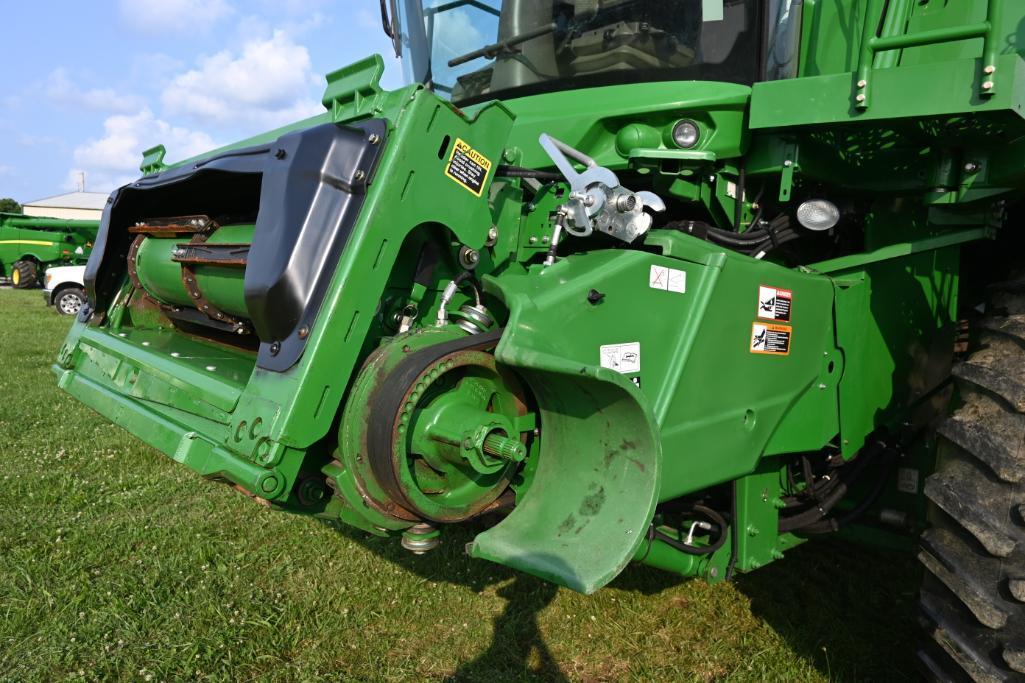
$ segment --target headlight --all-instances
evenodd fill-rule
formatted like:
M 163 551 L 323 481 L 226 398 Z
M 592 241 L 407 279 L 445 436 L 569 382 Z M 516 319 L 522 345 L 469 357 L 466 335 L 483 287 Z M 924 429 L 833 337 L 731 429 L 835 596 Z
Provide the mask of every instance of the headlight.
M 826 199 L 814 199 L 803 202 L 797 209 L 797 221 L 806 228 L 815 231 L 823 231 L 833 228 L 838 222 L 840 218 L 840 212 L 836 205 Z
M 675 124 L 672 133 L 672 137 L 675 144 L 681 148 L 686 149 L 692 148 L 698 143 L 700 136 L 699 128 L 695 122 L 688 120 L 683 120 Z

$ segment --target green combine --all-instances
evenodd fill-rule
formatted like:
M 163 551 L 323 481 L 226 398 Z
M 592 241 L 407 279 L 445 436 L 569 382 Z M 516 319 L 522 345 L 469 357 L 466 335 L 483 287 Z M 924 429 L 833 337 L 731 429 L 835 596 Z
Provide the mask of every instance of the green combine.
M 89 296 L 53 367 L 61 388 L 204 478 L 224 481 L 275 508 L 344 522 L 422 554 L 437 545 L 451 526 L 477 519 L 467 553 L 590 594 L 634 561 L 715 583 L 766 565 L 804 541 L 830 535 L 915 549 L 926 568 L 920 610 L 928 631 L 918 658 L 930 677 L 1011 680 L 1025 673 L 1025 280 L 1018 222 L 1025 185 L 1025 3 L 994 0 L 609 0 L 392 2 L 382 3 L 384 27 L 402 58 L 409 85 L 393 92 L 379 87 L 384 62 L 376 55 L 327 75 L 323 114 L 175 165 L 164 164 L 162 146 L 145 152 L 141 178 L 111 196 L 85 276 Z
M 6 278 L 13 288 L 26 289 L 36 287 L 41 283 L 45 269 L 50 266 L 83 264 L 87 262 L 98 231 L 98 221 L 72 220 L 5 213 L 0 213 L 0 277 Z

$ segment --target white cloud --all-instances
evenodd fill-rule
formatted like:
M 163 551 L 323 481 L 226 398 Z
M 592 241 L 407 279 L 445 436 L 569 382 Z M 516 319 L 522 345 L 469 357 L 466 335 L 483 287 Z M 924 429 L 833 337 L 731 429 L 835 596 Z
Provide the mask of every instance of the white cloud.
M 107 118 L 104 123 L 104 134 L 101 138 L 89 140 L 75 149 L 73 155 L 75 166 L 67 175 L 71 188 L 78 184 L 78 173 L 86 171 L 90 189 L 110 190 L 138 177 L 142 151 L 158 144 L 165 144 L 170 159 L 183 159 L 212 149 L 218 146 L 208 134 L 172 125 L 156 116 L 147 108 L 133 115 L 116 115 Z
M 235 9 L 225 0 L 120 0 L 120 14 L 129 26 L 148 33 L 156 33 L 205 32 L 222 19 L 232 14 Z
M 198 67 L 174 77 L 163 94 L 163 103 L 167 113 L 186 114 L 204 123 L 221 123 L 246 119 L 267 127 L 281 125 L 322 111 L 322 107 L 311 94 L 311 86 L 319 82 L 312 72 L 312 63 L 307 48 L 295 43 L 285 31 L 277 30 L 269 38 L 247 41 L 238 55 L 226 50 L 200 60 Z
M 125 112 L 138 111 L 142 104 L 141 100 L 137 97 L 129 95 L 121 95 L 111 88 L 85 89 L 80 88 L 69 76 L 66 68 L 60 67 L 51 72 L 46 82 L 46 94 L 53 101 L 75 107 L 104 112 Z

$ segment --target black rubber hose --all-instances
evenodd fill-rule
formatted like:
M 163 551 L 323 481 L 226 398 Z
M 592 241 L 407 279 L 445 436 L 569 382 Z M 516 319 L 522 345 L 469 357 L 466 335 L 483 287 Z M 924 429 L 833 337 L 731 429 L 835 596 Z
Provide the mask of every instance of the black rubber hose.
M 801 530 L 801 533 L 810 534 L 821 534 L 834 532 L 852 523 L 863 516 L 880 497 L 896 465 L 896 458 L 891 457 L 869 494 L 857 506 L 840 517 L 835 519 L 824 519 Z
M 653 524 L 649 527 L 648 540 L 657 539 L 686 554 L 693 555 L 708 555 L 721 548 L 725 541 L 727 524 L 722 515 L 708 507 L 701 505 L 694 505 L 693 511 L 698 512 L 708 518 L 718 528 L 718 535 L 713 543 L 706 546 L 691 546 L 660 531 Z
M 797 530 L 817 522 L 826 516 L 830 511 L 846 494 L 848 487 L 846 483 L 841 482 L 831 494 L 814 507 L 793 515 L 781 518 L 778 527 L 779 533 L 785 533 Z
M 499 165 L 496 169 L 495 174 L 496 176 L 512 178 L 531 178 L 540 180 L 557 181 L 564 180 L 563 176 L 558 172 L 540 171 L 522 167 L 506 165 Z
M 813 507 L 798 513 L 780 518 L 778 529 L 780 533 L 795 531 L 811 525 L 825 518 L 832 509 L 842 498 L 867 465 L 871 463 L 885 448 L 881 443 L 875 442 L 866 449 L 859 457 L 846 477 L 841 476 L 841 481 L 829 496 Z

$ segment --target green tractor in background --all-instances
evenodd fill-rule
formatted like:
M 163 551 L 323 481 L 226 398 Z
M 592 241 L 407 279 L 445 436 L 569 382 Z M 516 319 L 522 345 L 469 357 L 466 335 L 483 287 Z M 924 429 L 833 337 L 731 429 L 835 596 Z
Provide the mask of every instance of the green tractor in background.
M 6 278 L 14 288 L 25 289 L 36 287 L 42 282 L 45 269 L 50 266 L 83 264 L 87 262 L 99 227 L 98 221 L 61 219 L 8 213 L 0 213 L 0 277 Z
M 275 508 L 337 520 L 426 553 L 449 527 L 476 518 L 491 520 L 466 551 L 585 593 L 597 591 L 634 561 L 715 583 L 764 566 L 804 541 L 829 535 L 918 549 L 926 570 L 920 609 L 930 637 L 918 655 L 924 672 L 938 679 L 1012 680 L 1025 673 L 1025 282 L 1020 221 L 1025 179 L 1025 3 L 994 0 L 459 0 L 443 3 L 394 0 L 382 4 L 383 25 L 403 60 L 409 86 L 390 92 L 378 86 L 384 63 L 377 55 L 327 75 L 323 114 L 175 165 L 165 165 L 160 145 L 144 153 L 143 177 L 112 194 L 85 275 L 88 297 L 53 366 L 61 388 L 200 475 L 231 483 Z

